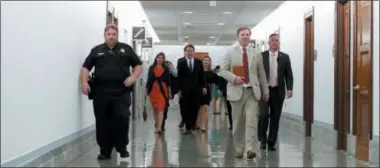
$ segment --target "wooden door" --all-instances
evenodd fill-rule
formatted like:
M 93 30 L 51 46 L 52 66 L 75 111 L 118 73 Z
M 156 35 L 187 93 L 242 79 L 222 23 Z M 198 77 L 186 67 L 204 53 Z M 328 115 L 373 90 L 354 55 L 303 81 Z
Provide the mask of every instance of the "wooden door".
M 354 106 L 354 133 L 356 136 L 356 158 L 360 160 L 369 161 L 369 143 L 372 136 L 372 91 L 373 93 L 372 84 L 372 61 L 372 40 L 373 34 L 372 30 L 373 24 L 373 12 L 372 1 L 353 1 L 355 12 L 354 23 L 355 27 L 354 32 L 354 55 L 353 68 L 354 76 L 353 80 Z
M 314 95 L 314 17 L 314 9 L 312 9 L 312 11 L 306 14 L 305 13 L 304 27 L 305 25 L 304 38 L 304 82 L 303 115 L 305 123 L 305 136 L 311 136 L 312 133 L 311 128 L 313 121 L 314 111 L 313 113 Z
M 347 135 L 350 129 L 350 68 L 350 19 L 351 11 L 350 2 L 347 0 L 340 0 L 338 3 L 336 0 L 335 39 L 335 64 L 334 83 L 335 87 L 334 102 L 334 126 L 337 131 L 337 149 L 347 151 Z

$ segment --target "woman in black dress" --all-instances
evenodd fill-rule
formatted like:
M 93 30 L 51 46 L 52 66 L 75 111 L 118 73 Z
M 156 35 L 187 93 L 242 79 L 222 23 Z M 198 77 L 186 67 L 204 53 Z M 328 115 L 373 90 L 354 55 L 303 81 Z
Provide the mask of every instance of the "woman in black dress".
M 218 82 L 218 76 L 214 71 L 213 73 L 211 63 L 211 59 L 209 56 L 205 56 L 203 59 L 204 74 L 207 86 L 207 93 L 206 95 L 202 95 L 200 99 L 200 105 L 201 105 L 197 120 L 197 129 L 199 129 L 199 127 L 202 132 L 206 132 L 207 130 L 206 124 L 207 124 L 208 111 L 207 111 L 211 101 L 212 90 L 212 84 L 214 84 Z

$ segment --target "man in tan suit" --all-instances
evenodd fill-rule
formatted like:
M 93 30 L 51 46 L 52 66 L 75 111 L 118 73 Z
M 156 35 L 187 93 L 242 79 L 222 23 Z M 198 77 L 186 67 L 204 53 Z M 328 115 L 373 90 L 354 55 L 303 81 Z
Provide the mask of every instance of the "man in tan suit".
M 227 99 L 231 102 L 233 123 L 233 134 L 235 150 L 237 158 L 243 158 L 244 152 L 247 151 L 247 159 L 254 159 L 257 155 L 258 141 L 257 132 L 259 108 L 259 101 L 262 100 L 267 101 L 269 97 L 269 90 L 260 50 L 249 45 L 249 43 L 251 32 L 249 28 L 239 28 L 237 31 L 239 45 L 236 46 L 228 50 L 222 62 L 220 76 L 224 78 L 229 82 L 227 86 Z

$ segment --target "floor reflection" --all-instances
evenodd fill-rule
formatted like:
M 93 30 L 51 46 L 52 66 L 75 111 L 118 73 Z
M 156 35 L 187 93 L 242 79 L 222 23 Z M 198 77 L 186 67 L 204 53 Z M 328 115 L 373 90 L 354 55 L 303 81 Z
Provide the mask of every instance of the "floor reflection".
M 368 166 L 328 146 L 314 142 L 311 138 L 306 138 L 292 131 L 281 128 L 279 135 L 279 143 L 276 152 L 261 151 L 261 157 L 250 161 L 243 159 L 234 159 L 233 139 L 231 133 L 228 129 L 228 118 L 224 115 L 219 115 L 215 116 L 210 113 L 207 133 L 196 132 L 192 135 L 183 135 L 183 131 L 177 128 L 180 120 L 179 110 L 173 109 L 169 112 L 167 124 L 167 131 L 161 136 L 154 135 L 154 131 L 152 118 L 150 115 L 147 123 L 139 120 L 132 122 L 130 136 L 131 142 L 128 147 L 131 153 L 131 157 L 126 159 L 121 159 L 116 152 L 113 153 L 112 160 L 97 162 L 96 157 L 99 150 L 96 148 L 83 156 L 69 166 L 72 167 L 357 167 L 366 167 Z

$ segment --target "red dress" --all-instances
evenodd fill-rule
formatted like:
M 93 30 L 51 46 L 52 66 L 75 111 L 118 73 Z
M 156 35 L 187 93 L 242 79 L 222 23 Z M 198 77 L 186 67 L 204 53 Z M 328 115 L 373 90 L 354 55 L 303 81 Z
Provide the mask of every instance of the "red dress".
M 157 81 L 156 80 L 153 84 L 151 91 L 149 94 L 150 101 L 152 105 L 153 109 L 158 109 L 164 111 L 166 106 L 166 100 L 164 96 L 165 95 L 162 95 L 159 85 Z M 160 77 L 163 73 L 164 72 L 164 68 L 157 66 L 155 66 L 154 70 L 154 74 L 156 77 Z M 168 94 L 168 89 L 167 85 L 163 82 L 161 82 L 166 97 Z

